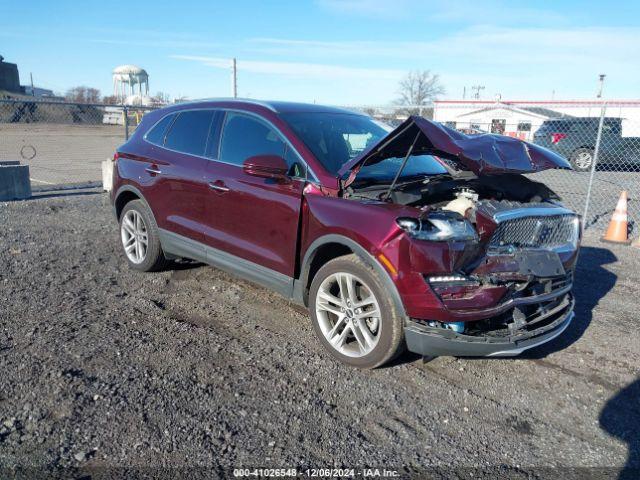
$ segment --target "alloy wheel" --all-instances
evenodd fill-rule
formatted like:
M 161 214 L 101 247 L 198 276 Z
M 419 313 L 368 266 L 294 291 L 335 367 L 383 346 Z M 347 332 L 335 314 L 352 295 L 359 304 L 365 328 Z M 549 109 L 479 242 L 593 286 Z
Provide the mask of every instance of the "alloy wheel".
M 148 245 L 148 235 L 147 228 L 141 214 L 135 210 L 128 210 L 124 215 L 121 224 L 121 239 L 126 254 L 130 261 L 136 264 L 142 263 L 146 256 Z
M 586 151 L 582 151 L 577 154 L 574 161 L 576 166 L 581 170 L 586 170 L 590 168 L 593 160 L 593 153 Z
M 376 346 L 379 340 L 381 331 L 380 310 L 378 302 L 371 289 L 359 278 L 349 273 L 339 272 L 331 275 L 324 279 L 317 291 L 315 306 L 319 327 L 329 344 L 341 354 L 351 357 L 361 357 L 370 353 Z

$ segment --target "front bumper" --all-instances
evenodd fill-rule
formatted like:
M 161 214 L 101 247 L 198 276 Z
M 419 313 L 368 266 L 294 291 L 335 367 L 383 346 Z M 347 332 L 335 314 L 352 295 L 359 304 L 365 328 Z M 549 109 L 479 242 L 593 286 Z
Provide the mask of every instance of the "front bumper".
M 506 337 L 474 336 L 457 333 L 451 330 L 436 329 L 428 327 L 419 322 L 410 321 L 405 328 L 405 336 L 408 350 L 415 353 L 425 356 L 496 357 L 505 356 L 516 356 L 527 350 L 543 344 L 560 335 L 568 327 L 574 316 L 574 300 L 570 299 L 570 306 L 561 313 L 553 322 L 534 330 L 514 334 Z

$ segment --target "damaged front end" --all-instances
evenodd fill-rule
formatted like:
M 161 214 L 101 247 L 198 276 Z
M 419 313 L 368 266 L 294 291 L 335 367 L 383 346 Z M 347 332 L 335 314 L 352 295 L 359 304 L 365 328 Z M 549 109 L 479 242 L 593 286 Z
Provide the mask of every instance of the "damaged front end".
M 428 300 L 420 306 L 414 304 L 414 315 L 405 329 L 409 350 L 430 355 L 485 356 L 516 355 L 527 349 L 545 342 L 562 333 L 572 319 L 574 302 L 572 294 L 573 274 L 580 237 L 580 218 L 565 208 L 550 204 L 521 204 L 510 201 L 478 201 L 474 225 L 481 233 L 477 241 L 469 243 L 460 256 L 453 252 L 453 257 L 458 257 L 450 275 L 422 274 L 427 288 L 443 308 L 431 308 Z M 429 269 L 433 266 L 423 257 L 421 268 L 419 257 L 429 255 L 428 247 L 422 245 L 413 247 L 413 256 L 418 270 Z
M 468 136 L 418 117 L 411 118 L 346 166 L 342 172 L 344 197 L 370 202 L 386 202 L 415 208 L 415 215 L 396 218 L 399 234 L 382 247 L 382 253 L 395 261 L 401 274 L 395 280 L 409 319 L 404 332 L 409 350 L 425 355 L 486 356 L 512 356 L 550 340 L 564 331 L 573 317 L 572 281 L 581 232 L 579 215 L 561 205 L 559 197 L 543 184 L 530 179 L 527 174 L 551 168 L 570 168 L 565 160 L 552 152 L 516 139 L 495 135 Z M 385 184 L 360 181 L 357 177 L 363 166 L 394 158 L 402 159 L 399 171 L 416 155 L 430 155 L 447 170 L 441 174 L 403 182 L 400 174 Z

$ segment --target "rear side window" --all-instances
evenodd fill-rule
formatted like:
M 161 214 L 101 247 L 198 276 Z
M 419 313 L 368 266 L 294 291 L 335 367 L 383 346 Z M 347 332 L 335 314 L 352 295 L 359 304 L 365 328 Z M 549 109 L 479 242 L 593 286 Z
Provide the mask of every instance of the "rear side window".
M 176 114 L 171 114 L 166 116 L 162 119 L 146 134 L 145 139 L 149 142 L 158 145 L 162 146 L 164 142 L 164 138 L 167 130 L 174 118 Z
M 229 112 L 227 114 L 221 141 L 220 161 L 240 166 L 248 158 L 257 155 L 274 154 L 285 158 L 285 144 L 277 132 L 264 123 L 246 115 Z
M 186 111 L 179 113 L 166 137 L 164 146 L 169 149 L 189 154 L 195 155 L 204 156 L 209 135 L 209 131 L 214 113 L 212 110 L 195 110 L 193 111 Z
M 578 121 L 580 122 L 572 122 L 569 127 L 567 131 L 578 134 L 593 133 L 590 131 L 597 128 L 598 124 L 593 122 Z
M 545 121 L 542 125 L 540 129 L 545 130 L 556 132 L 565 132 L 569 131 L 570 126 L 567 122 L 559 121 Z

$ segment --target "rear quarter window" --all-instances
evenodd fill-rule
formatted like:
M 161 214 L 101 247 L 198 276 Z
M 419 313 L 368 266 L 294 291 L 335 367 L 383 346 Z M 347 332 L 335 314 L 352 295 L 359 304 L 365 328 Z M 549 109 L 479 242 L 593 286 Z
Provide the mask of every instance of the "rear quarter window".
M 171 123 L 175 117 L 175 114 L 169 114 L 163 118 L 158 122 L 149 130 L 145 136 L 146 140 L 151 143 L 162 146 L 164 142 L 165 135 Z

